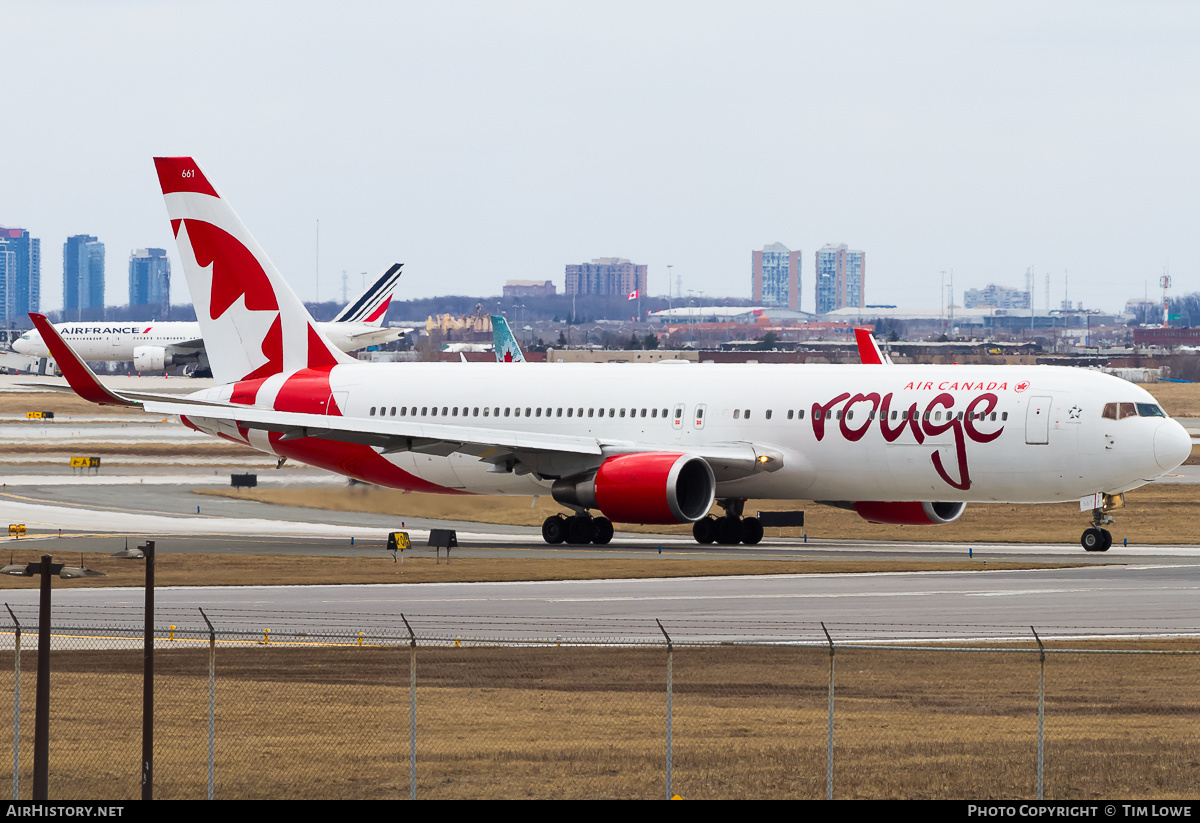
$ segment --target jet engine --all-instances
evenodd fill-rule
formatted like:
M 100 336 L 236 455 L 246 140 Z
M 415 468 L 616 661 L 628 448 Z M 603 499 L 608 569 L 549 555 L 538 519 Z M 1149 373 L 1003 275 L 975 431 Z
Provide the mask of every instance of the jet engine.
M 655 524 L 670 524 L 694 522 L 705 516 L 714 502 L 716 481 L 713 472 L 705 460 L 695 455 L 658 452 L 648 452 L 614 456 L 607 459 L 594 473 L 559 479 L 553 484 L 552 493 L 555 500 L 565 505 L 599 509 L 609 519 L 617 522 Z
M 966 504 L 962 502 L 868 502 L 855 502 L 849 505 L 862 518 L 872 523 L 896 525 L 932 525 L 948 523 L 958 519 L 964 510 Z
M 168 357 L 164 348 L 155 346 L 140 346 L 134 348 L 133 364 L 136 371 L 159 371 L 172 364 L 173 358 Z

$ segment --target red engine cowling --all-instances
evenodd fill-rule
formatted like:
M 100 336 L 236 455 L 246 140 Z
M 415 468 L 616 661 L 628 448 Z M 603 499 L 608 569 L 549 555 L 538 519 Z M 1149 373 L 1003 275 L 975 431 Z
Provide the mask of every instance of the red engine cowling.
M 853 502 L 853 509 L 863 518 L 873 523 L 896 525 L 934 525 L 952 522 L 960 517 L 965 508 L 966 503 L 892 502 L 867 502 Z
M 612 521 L 629 523 L 668 524 L 695 522 L 707 514 L 715 499 L 715 477 L 707 463 L 699 456 L 677 453 L 650 452 L 615 456 L 608 459 L 591 476 L 560 479 L 553 484 L 552 495 L 561 503 L 598 509 Z

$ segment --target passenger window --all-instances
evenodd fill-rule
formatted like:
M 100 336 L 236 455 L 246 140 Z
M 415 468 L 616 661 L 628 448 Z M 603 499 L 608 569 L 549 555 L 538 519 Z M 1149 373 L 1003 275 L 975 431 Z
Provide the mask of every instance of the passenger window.
M 488 418 L 490 410 L 488 407 L 484 407 L 483 410 L 483 416 Z
M 749 420 L 750 416 L 750 411 L 748 408 L 744 413 L 744 418 Z
M 640 416 L 644 419 L 647 415 L 647 409 L 643 408 L 642 410 L 641 408 Z
M 798 411 L 798 419 L 803 420 L 805 416 L 805 411 L 802 409 Z
M 541 417 L 542 415 L 542 410 L 539 406 L 536 410 L 536 417 Z
M 735 419 L 740 419 L 741 411 L 740 409 L 735 409 L 733 413 L 734 420 Z
M 376 407 L 370 407 L 369 417 L 370 416 L 375 416 L 376 412 Z
M 794 419 L 794 410 L 788 409 L 787 419 L 790 420 Z
M 442 407 L 442 408 L 441 412 L 442 416 L 446 416 L 448 411 L 448 407 Z
M 421 410 L 421 416 L 427 416 L 428 412 L 428 407 L 422 407 Z
M 769 421 L 772 417 L 772 410 L 768 409 L 765 413 L 765 418 Z
M 390 416 L 396 416 L 397 411 L 396 407 L 391 407 L 390 412 Z

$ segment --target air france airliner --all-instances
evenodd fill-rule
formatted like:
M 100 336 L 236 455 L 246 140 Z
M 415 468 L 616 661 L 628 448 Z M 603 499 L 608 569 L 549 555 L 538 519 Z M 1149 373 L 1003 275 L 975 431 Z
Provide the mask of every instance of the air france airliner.
M 608 543 L 615 523 L 690 524 L 699 543 L 758 543 L 764 529 L 743 511 L 748 499 L 807 499 L 852 509 L 868 521 L 901 526 L 952 522 L 973 502 L 1045 503 L 1078 500 L 1092 518 L 1080 541 L 1085 549 L 1105 551 L 1113 540 L 1105 527 L 1126 493 L 1173 470 L 1191 454 L 1190 436 L 1144 389 L 1117 378 L 1083 369 L 1045 366 L 889 365 L 560 364 L 511 368 L 469 363 L 358 363 L 329 341 L 232 209 L 190 157 L 169 157 L 154 161 L 217 384 L 183 398 L 109 391 L 40 316 L 32 316 L 75 391 L 94 402 L 140 407 L 154 414 L 173 414 L 198 431 L 385 487 L 451 494 L 550 495 L 568 511 L 546 518 L 541 531 L 547 543 Z
M 56 331 L 85 362 L 132 361 L 135 371 L 156 372 L 175 365 L 184 365 L 202 377 L 209 367 L 199 322 L 168 321 L 136 322 L 86 321 L 54 324 Z M 402 264 L 391 264 L 361 295 L 347 304 L 332 321 L 317 324 L 333 345 L 345 353 L 402 339 L 412 328 L 383 327 L 384 317 L 401 273 Z M 32 357 L 49 357 L 50 352 L 39 332 L 33 329 L 11 343 L 14 351 Z

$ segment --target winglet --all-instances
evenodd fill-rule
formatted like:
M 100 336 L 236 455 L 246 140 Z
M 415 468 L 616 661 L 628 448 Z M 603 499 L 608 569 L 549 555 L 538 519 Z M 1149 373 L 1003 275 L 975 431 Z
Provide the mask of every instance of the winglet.
M 881 351 L 870 330 L 861 328 L 854 328 L 861 363 L 878 365 L 891 364 L 890 358 L 886 357 Z
M 39 331 L 53 358 L 72 388 L 80 397 L 91 402 L 103 405 L 138 406 L 139 404 L 114 393 L 102 385 L 89 367 L 78 356 L 62 338 L 44 315 L 30 312 L 29 315 L 35 327 Z

